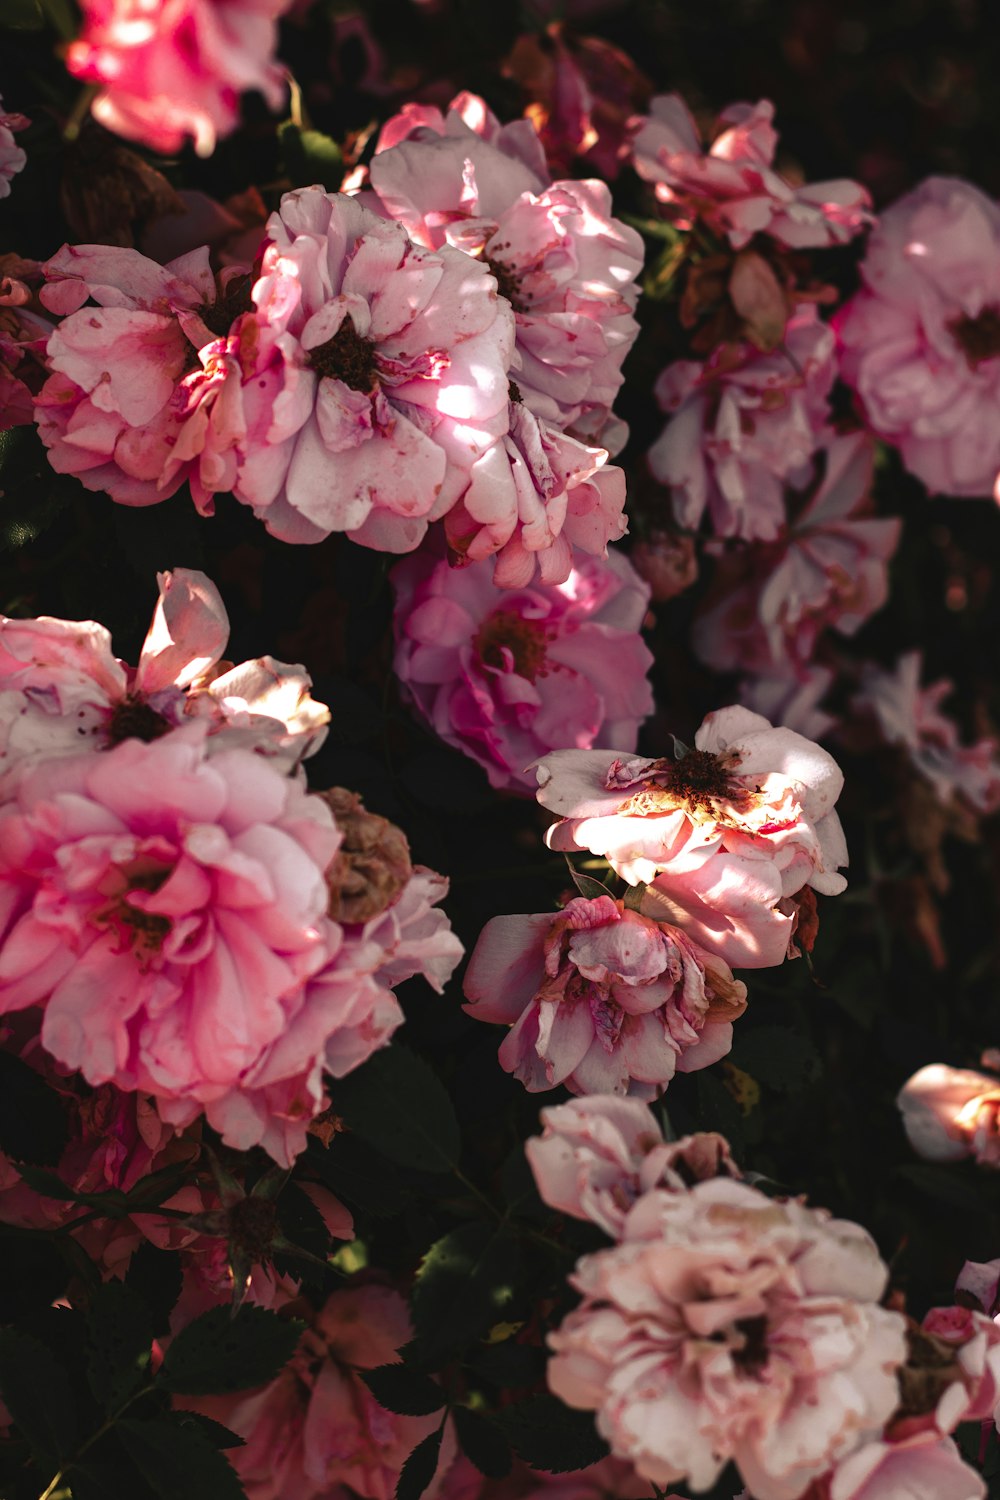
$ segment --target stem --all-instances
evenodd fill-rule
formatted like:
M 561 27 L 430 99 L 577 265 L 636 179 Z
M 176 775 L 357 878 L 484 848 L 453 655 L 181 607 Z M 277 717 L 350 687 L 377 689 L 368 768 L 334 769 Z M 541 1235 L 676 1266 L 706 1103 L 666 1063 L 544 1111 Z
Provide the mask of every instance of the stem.
M 155 1386 L 151 1383 L 139 1389 L 87 1439 L 82 1443 L 75 1455 L 62 1466 L 39 1497 L 39 1500 L 54 1500 L 60 1486 L 70 1471 L 97 1442 L 109 1432 L 129 1407 L 141 1398 L 153 1392 Z

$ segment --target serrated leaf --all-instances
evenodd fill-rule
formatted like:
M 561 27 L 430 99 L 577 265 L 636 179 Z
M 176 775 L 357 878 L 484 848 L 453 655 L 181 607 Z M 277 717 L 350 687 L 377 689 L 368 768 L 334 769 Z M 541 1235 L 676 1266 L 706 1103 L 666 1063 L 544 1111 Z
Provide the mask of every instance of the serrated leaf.
M 411 1300 L 415 1351 L 420 1359 L 433 1362 L 449 1353 L 466 1347 L 508 1312 L 513 1295 L 514 1280 L 520 1267 L 517 1241 L 509 1230 L 488 1224 L 476 1223 L 463 1226 L 438 1240 L 426 1253 L 416 1274 Z
M 58 1165 L 68 1137 L 66 1111 L 59 1097 L 37 1072 L 12 1053 L 0 1052 L 0 1147 L 12 1160 L 42 1167 Z
M 496 1413 L 496 1421 L 520 1457 L 533 1467 L 547 1472 L 558 1473 L 585 1468 L 607 1456 L 610 1451 L 595 1429 L 593 1413 L 569 1409 L 554 1396 L 546 1394 L 534 1397 L 507 1407 Z
M 182 1284 L 181 1264 L 177 1253 L 160 1249 L 149 1242 L 143 1242 L 131 1256 L 124 1284 L 139 1297 L 146 1307 L 152 1320 L 154 1334 L 160 1334 L 168 1329 L 170 1315 L 180 1295 Z
M 441 1387 L 427 1376 L 401 1363 L 395 1363 L 359 1371 L 360 1376 L 380 1405 L 390 1412 L 413 1416 L 429 1415 L 443 1407 L 446 1399 Z
M 776 1090 L 788 1092 L 805 1087 L 819 1075 L 821 1068 L 820 1059 L 810 1040 L 788 1027 L 778 1025 L 738 1029 L 733 1049 L 727 1060 L 758 1081 Z
M 218 1394 L 246 1389 L 265 1383 L 278 1375 L 294 1351 L 303 1328 L 303 1323 L 281 1319 L 274 1313 L 256 1306 L 243 1306 L 234 1317 L 228 1307 L 215 1307 L 186 1326 L 172 1342 L 156 1377 L 156 1386 L 169 1392 L 188 1395 Z
M 485 1478 L 502 1479 L 510 1471 L 512 1460 L 508 1441 L 496 1422 L 467 1407 L 454 1407 L 453 1414 L 457 1437 L 462 1451 Z
M 112 1281 L 101 1286 L 94 1295 L 89 1312 L 90 1350 L 88 1365 L 88 1379 L 92 1393 L 107 1412 L 114 1412 L 148 1380 L 153 1338 L 153 1325 L 147 1309 L 135 1292 L 120 1282 Z
M 116 1424 L 115 1430 L 124 1448 L 151 1489 L 165 1500 L 246 1500 L 245 1491 L 230 1463 L 202 1434 L 187 1424 L 166 1417 L 154 1420 L 125 1419 Z
M 366 1064 L 335 1084 L 331 1091 L 333 1108 L 359 1136 L 395 1162 L 414 1169 L 432 1172 L 444 1172 L 459 1160 L 462 1136 L 448 1093 L 432 1069 L 419 1055 L 397 1044 L 375 1054 Z
M 75 1449 L 78 1433 L 76 1406 L 67 1373 L 46 1345 L 30 1335 L 11 1329 L 2 1329 L 0 1333 L 0 1394 L 14 1421 L 36 1456 L 41 1460 L 55 1463 L 70 1456 Z
M 221 1423 L 201 1413 L 180 1408 L 175 1408 L 171 1415 L 183 1426 L 193 1428 L 215 1448 L 221 1450 L 233 1449 L 245 1446 L 245 1439 Z
M 433 1479 L 437 1467 L 443 1429 L 439 1429 L 423 1440 L 413 1449 L 403 1466 L 399 1476 L 395 1493 L 396 1500 L 419 1500 Z

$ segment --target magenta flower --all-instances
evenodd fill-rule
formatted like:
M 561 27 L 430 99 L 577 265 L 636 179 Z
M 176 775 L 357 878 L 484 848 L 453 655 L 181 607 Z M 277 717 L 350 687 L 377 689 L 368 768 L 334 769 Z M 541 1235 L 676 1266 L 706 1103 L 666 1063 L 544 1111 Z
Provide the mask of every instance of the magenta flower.
M 571 1279 L 584 1301 L 550 1337 L 549 1387 L 572 1407 L 595 1410 L 597 1426 L 616 1456 L 629 1459 L 641 1475 L 662 1488 L 685 1479 L 699 1492 L 712 1486 L 727 1461 L 733 1460 L 756 1500 L 798 1500 L 812 1481 L 880 1431 L 900 1401 L 895 1372 L 905 1356 L 904 1317 L 879 1306 L 888 1273 L 866 1231 L 795 1201 L 775 1201 L 747 1184 L 720 1178 L 696 1183 L 687 1193 L 656 1190 L 644 1194 L 627 1215 L 621 1245 L 584 1257 Z
M 589 851 L 605 858 L 629 884 L 647 884 L 642 907 L 649 915 L 678 925 L 696 944 L 736 967 L 765 967 L 782 962 L 796 918 L 789 904 L 806 885 L 819 893 L 838 894 L 847 884 L 837 868 L 847 863 L 846 844 L 834 807 L 844 779 L 829 753 L 789 729 L 774 729 L 765 718 L 733 706 L 709 715 L 695 736 L 695 744 L 675 759 L 613 758 L 608 752 L 567 750 L 546 755 L 538 764 L 539 802 L 561 818 L 546 834 L 550 848 Z
M 410 699 L 442 739 L 483 764 L 493 786 L 531 793 L 536 779 L 526 768 L 553 746 L 571 744 L 584 749 L 600 743 L 634 747 L 641 721 L 652 711 L 652 695 L 645 675 L 653 661 L 638 632 L 648 604 L 648 590 L 622 554 L 610 553 L 607 562 L 581 556 L 566 583 L 505 591 L 497 587 L 486 561 L 455 569 L 424 551 L 398 564 L 392 575 L 396 596 L 396 673 Z
M 4 112 L 2 98 L 0 98 L 0 200 L 10 195 L 13 177 L 24 168 L 27 160 L 25 151 L 16 145 L 14 135 L 28 126 L 30 122 L 23 114 Z
M 428 110 L 405 111 L 386 124 L 370 166 L 370 180 L 383 212 L 403 224 L 418 242 L 434 249 L 448 243 L 483 261 L 496 276 L 500 293 L 512 303 L 516 325 L 515 380 L 531 412 L 560 428 L 617 451 L 627 436 L 621 423 L 612 423 L 611 408 L 622 381 L 621 366 L 639 331 L 633 313 L 640 292 L 636 280 L 644 262 L 641 237 L 613 216 L 610 189 L 600 180 L 551 182 L 544 161 L 522 147 L 527 122 L 502 128 L 478 98 L 460 94 L 445 117 Z
M 465 975 L 466 1009 L 478 1019 L 507 1024 L 511 1029 L 499 1050 L 499 1062 L 533 1093 L 564 1085 L 575 1094 L 628 1094 L 639 1099 L 656 1099 L 678 1069 L 691 1072 L 719 1060 L 732 1046 L 732 1022 L 745 1010 L 746 990 L 722 961 L 701 950 L 676 928 L 653 921 L 604 896 L 591 900 L 576 897 L 557 915 L 494 917 L 482 931 Z
M 942 1064 L 931 1064 L 920 1069 L 903 1086 L 896 1100 L 911 1145 L 920 1156 L 933 1161 L 952 1161 L 972 1157 L 981 1165 L 1000 1170 L 1000 1077 L 987 1075 L 970 1069 L 958 1069 Z
M 648 453 L 652 474 L 671 491 L 675 518 L 682 527 L 696 529 L 707 507 L 713 530 L 720 536 L 769 541 L 778 537 L 785 520 L 784 485 L 803 487 L 811 479 L 814 454 L 830 438 L 828 396 L 836 373 L 833 332 L 819 320 L 813 306 L 803 306 L 787 324 L 783 346 L 765 354 L 744 345 L 742 356 L 734 365 L 729 347 L 720 348 L 706 362 L 678 361 L 666 367 L 655 384 L 661 408 L 674 414 Z
M 760 232 L 791 249 L 817 248 L 846 243 L 872 221 L 870 196 L 860 184 L 846 179 L 796 186 L 775 171 L 772 165 L 779 137 L 772 124 L 774 109 L 769 100 L 731 105 L 719 116 L 717 132 L 706 150 L 690 111 L 678 94 L 656 96 L 651 102 L 649 115 L 639 121 L 633 139 L 633 163 L 640 176 L 654 184 L 655 194 L 669 218 L 685 229 L 698 219 L 739 249 Z
M 228 135 L 239 123 L 240 94 L 251 89 L 262 93 L 272 109 L 278 109 L 284 95 L 283 71 L 274 56 L 277 39 L 277 18 L 287 10 L 291 0 L 83 0 L 83 31 L 69 47 L 66 59 L 71 74 L 100 86 L 91 111 L 105 128 L 160 152 L 178 152 L 190 137 L 199 155 L 211 155 L 218 135 Z
M 899 541 L 901 521 L 869 515 L 874 444 L 865 434 L 832 438 L 826 450 L 823 480 L 801 509 L 797 509 L 774 542 L 720 555 L 712 588 L 693 629 L 693 643 L 699 656 L 717 671 L 742 670 L 766 676 L 807 677 L 813 664 L 817 639 L 826 627 L 851 637 L 888 599 L 887 567 Z
M 861 269 L 865 286 L 836 317 L 842 377 L 856 390 L 874 432 L 899 449 L 904 465 L 932 491 L 955 496 L 979 496 L 993 493 L 1000 471 L 1000 431 L 994 418 L 1000 393 L 1000 206 L 975 187 L 957 178 L 932 177 L 887 209 L 869 243 Z
M 242 405 L 245 423 L 235 493 L 283 540 L 314 541 L 336 530 L 379 550 L 403 552 L 415 549 L 431 521 L 443 515 L 467 486 L 470 467 L 508 428 L 508 372 L 513 344 L 513 315 L 486 269 L 446 245 L 435 253 L 416 246 L 401 227 L 376 217 L 352 198 L 309 187 L 287 194 L 268 222 L 261 278 L 252 290 L 257 313 L 245 321 L 233 352 L 246 374 Z

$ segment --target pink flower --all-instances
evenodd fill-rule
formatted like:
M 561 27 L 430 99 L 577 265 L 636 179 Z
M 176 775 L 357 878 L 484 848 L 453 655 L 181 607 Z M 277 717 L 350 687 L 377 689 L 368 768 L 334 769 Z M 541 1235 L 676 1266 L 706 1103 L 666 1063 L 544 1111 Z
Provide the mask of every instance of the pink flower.
M 524 769 L 552 746 L 572 744 L 585 749 L 599 743 L 634 746 L 641 721 L 652 709 L 652 695 L 645 676 L 653 659 L 638 633 L 648 602 L 648 591 L 622 554 L 610 553 L 607 562 L 582 556 L 564 584 L 503 591 L 497 587 L 486 561 L 456 569 L 427 550 L 398 564 L 392 575 L 396 596 L 396 674 L 412 701 L 442 739 L 483 764 L 493 786 L 530 792 L 535 778 Z
M 990 1262 L 980 1262 L 966 1261 L 957 1279 L 955 1288 L 956 1298 L 962 1300 L 964 1305 L 970 1305 L 994 1318 L 1000 1311 L 1000 1257 Z
M 606 441 L 603 435 L 611 423 L 611 407 L 622 382 L 621 365 L 639 330 L 633 314 L 640 290 L 635 282 L 643 263 L 642 238 L 612 215 L 610 189 L 601 181 L 566 180 L 550 183 L 545 162 L 523 147 L 524 121 L 516 138 L 519 155 L 510 154 L 516 126 L 501 127 L 477 97 L 460 94 L 445 117 L 427 110 L 395 117 L 385 126 L 368 172 L 382 211 L 401 223 L 418 242 L 434 249 L 449 243 L 484 262 L 514 309 L 516 328 L 515 379 L 531 412 L 562 429 L 617 450 L 627 435 L 620 422 Z
M 715 1133 L 700 1133 L 665 1144 L 660 1125 L 647 1105 L 638 1099 L 596 1095 L 541 1110 L 543 1136 L 528 1139 L 524 1148 L 542 1201 L 559 1212 L 594 1222 L 614 1239 L 621 1239 L 628 1210 L 641 1194 L 657 1186 L 684 1192 L 693 1182 L 723 1175 L 740 1178 L 725 1139 Z
M 744 670 L 767 675 L 809 674 L 819 634 L 828 627 L 850 637 L 888 598 L 887 565 L 899 541 L 901 521 L 869 516 L 874 444 L 861 433 L 833 438 L 827 448 L 824 478 L 809 500 L 791 517 L 776 541 L 720 556 L 710 595 L 695 624 L 692 641 L 699 656 L 717 671 Z
M 1000 1079 L 967 1069 L 955 1069 L 943 1064 L 932 1064 L 922 1068 L 907 1081 L 896 1099 L 910 1143 L 920 1156 L 933 1161 L 952 1161 L 972 1156 L 980 1165 L 1000 1169 Z
M 398 1350 L 413 1336 L 405 1302 L 396 1291 L 370 1283 L 335 1291 L 311 1321 L 292 1360 L 271 1383 L 248 1395 L 201 1398 L 196 1407 L 246 1438 L 246 1445 L 228 1452 L 250 1500 L 334 1500 L 346 1492 L 371 1500 L 391 1500 L 403 1463 L 417 1443 L 440 1425 L 440 1413 L 425 1417 L 399 1416 L 381 1408 L 361 1378 L 360 1372 L 398 1361 Z
M 0 199 L 9 196 L 14 176 L 24 168 L 27 160 L 25 151 L 14 143 L 14 134 L 26 128 L 30 122 L 25 116 L 17 113 L 4 112 L 2 97 L 0 97 Z
M 474 562 L 495 556 L 494 581 L 500 588 L 524 588 L 537 576 L 544 585 L 562 584 L 570 577 L 575 548 L 595 556 L 606 557 L 608 544 L 626 534 L 624 472 L 607 464 L 606 450 L 587 446 L 531 413 L 519 400 L 510 404 L 508 433 L 472 464 L 467 488 L 445 517 L 444 527 L 449 547 L 459 560 Z
M 861 268 L 865 286 L 836 317 L 843 378 L 856 389 L 874 432 L 899 448 L 904 463 L 931 491 L 957 496 L 989 495 L 1000 472 L 1000 432 L 994 419 L 1000 388 L 1000 206 L 975 187 L 957 178 L 931 177 L 885 211 L 871 239 Z
M 339 835 L 327 808 L 262 758 L 242 749 L 222 749 L 207 757 L 207 725 L 194 723 L 148 743 L 131 738 L 104 752 L 47 760 L 19 775 L 15 793 L 0 811 L 0 886 L 4 921 L 0 957 L 0 1007 L 5 1012 L 40 1006 L 42 1045 L 56 1060 L 97 1086 L 107 1082 L 154 1095 L 163 1120 L 183 1126 L 248 1079 L 299 1007 L 304 983 L 328 961 L 337 933 L 325 924 L 327 891 L 324 874 L 337 849 Z
M 829 438 L 828 397 L 835 375 L 833 332 L 818 319 L 814 306 L 803 306 L 787 324 L 783 346 L 765 354 L 745 344 L 735 365 L 729 346 L 722 346 L 706 362 L 678 361 L 664 369 L 655 387 L 661 408 L 674 414 L 648 454 L 652 474 L 671 490 L 675 519 L 684 528 L 696 529 L 707 507 L 713 528 L 719 536 L 768 541 L 777 538 L 785 521 L 784 485 L 803 487 L 811 479 L 814 454 Z
M 656 196 L 669 218 L 685 229 L 698 219 L 739 249 L 761 232 L 791 249 L 816 248 L 846 243 L 871 222 L 870 197 L 860 184 L 844 179 L 797 186 L 772 169 L 778 136 L 772 124 L 774 109 L 770 101 L 731 104 L 719 117 L 717 132 L 706 150 L 692 115 L 678 94 L 655 96 L 648 116 L 639 121 L 633 138 L 633 163 L 640 176 L 654 184 Z
M 574 1094 L 629 1094 L 641 1100 L 659 1097 L 677 1069 L 690 1072 L 718 1061 L 732 1046 L 732 1023 L 746 1007 L 746 990 L 725 964 L 699 949 L 675 928 L 654 921 L 604 896 L 594 899 L 575 898 L 557 915 L 494 917 L 482 931 L 465 975 L 466 1009 L 477 1018 L 512 1027 L 499 1050 L 499 1062 L 533 1093 L 564 1085 Z
M 953 684 L 945 678 L 927 687 L 921 687 L 922 655 L 916 650 L 900 656 L 893 674 L 868 663 L 862 672 L 861 691 L 851 700 L 854 710 L 872 713 L 884 742 L 902 747 L 916 771 L 930 784 L 943 804 L 959 799 L 979 813 L 990 813 L 1000 806 L 1000 768 L 995 740 L 983 739 L 970 746 L 962 745 L 956 724 L 940 710 L 940 703 L 952 693 Z
M 43 268 L 49 281 L 40 298 L 51 311 L 67 315 L 50 336 L 46 352 L 52 373 L 36 400 L 36 418 L 54 470 L 76 475 L 88 489 L 107 491 L 119 504 L 150 505 L 174 493 L 187 478 L 199 509 L 210 514 L 213 492 L 230 488 L 236 477 L 235 444 L 242 430 L 241 415 L 219 398 L 220 376 L 227 373 L 225 337 L 245 304 L 250 281 L 237 267 L 214 277 L 206 246 L 162 267 L 133 250 L 95 245 L 62 248 Z M 218 406 L 210 432 L 206 398 Z M 83 307 L 90 297 L 99 307 Z
M 837 722 L 836 717 L 819 707 L 835 677 L 831 669 L 813 664 L 808 667 L 803 676 L 749 677 L 741 682 L 738 696 L 743 706 L 765 717 L 777 726 L 788 728 L 814 742 L 823 739 Z
M 905 1496 L 907 1500 L 986 1500 L 986 1486 L 979 1474 L 963 1462 L 958 1448 L 950 1438 L 941 1438 L 935 1433 L 927 1433 L 902 1441 L 875 1440 L 863 1445 L 838 1464 L 827 1480 L 818 1487 L 816 1500 L 901 1500 Z
M 570 750 L 548 754 L 538 763 L 539 802 L 561 818 L 546 834 L 550 848 L 590 851 L 607 859 L 614 870 L 631 884 L 647 883 L 643 909 L 651 916 L 679 925 L 696 944 L 735 966 L 766 967 L 783 961 L 795 916 L 777 907 L 807 886 L 822 894 L 838 894 L 847 884 L 837 868 L 847 863 L 847 849 L 834 805 L 844 781 L 830 754 L 789 729 L 774 729 L 765 718 L 735 706 L 710 714 L 695 736 L 695 746 L 676 759 L 610 758 L 607 752 Z
M 353 199 L 309 187 L 286 194 L 269 223 L 261 277 L 252 290 L 257 312 L 244 322 L 231 356 L 245 370 L 242 409 L 245 427 L 235 492 L 282 540 L 315 541 L 335 530 L 378 550 L 409 552 L 466 487 L 470 467 L 508 428 L 508 371 L 513 343 L 513 315 L 486 269 L 447 245 L 434 252 L 417 247 L 401 227 L 378 218 Z
M 921 1342 L 930 1345 L 929 1359 L 935 1366 L 934 1375 L 943 1388 L 934 1408 L 925 1418 L 903 1418 L 899 1426 L 905 1428 L 913 1421 L 924 1421 L 943 1435 L 952 1432 L 960 1423 L 991 1421 L 1000 1403 L 1000 1327 L 990 1317 L 964 1306 L 932 1308 L 925 1317 L 917 1336 L 916 1347 L 919 1352 Z M 950 1351 L 952 1358 L 951 1367 L 944 1363 Z
M 640 1474 L 662 1488 L 686 1478 L 696 1491 L 710 1488 L 728 1460 L 733 1460 L 756 1500 L 794 1500 L 833 1464 L 879 1433 L 899 1402 L 895 1372 L 905 1356 L 904 1318 L 878 1306 L 888 1275 L 868 1234 L 858 1226 L 793 1201 L 774 1201 L 745 1183 L 720 1178 L 697 1183 L 686 1193 L 655 1190 L 644 1195 L 628 1213 L 621 1245 L 584 1257 L 571 1280 L 584 1299 L 550 1338 L 549 1385 L 570 1406 L 596 1411 L 597 1428 L 617 1456 L 630 1459 Z
M 209 752 L 239 745 L 271 756 L 289 771 L 321 747 L 330 711 L 309 697 L 310 680 L 304 670 L 266 657 L 234 667 L 220 661 L 229 633 L 229 622 L 218 590 L 204 574 L 183 568 L 158 575 L 160 597 L 135 671 L 112 655 L 110 634 L 98 623 L 65 621 L 47 617 L 19 621 L 0 616 L 0 783 L 42 758 L 108 749 L 126 739 L 155 740 L 192 717 L 207 720 Z
M 67 67 L 77 78 L 101 86 L 91 107 L 95 117 L 105 128 L 161 152 L 178 152 L 191 137 L 200 156 L 211 155 L 218 135 L 227 135 L 239 124 L 240 94 L 252 89 L 262 93 L 272 109 L 278 109 L 284 95 L 283 72 L 274 57 L 277 35 L 276 19 L 287 9 L 291 0 L 83 0 L 83 30 L 67 51 Z

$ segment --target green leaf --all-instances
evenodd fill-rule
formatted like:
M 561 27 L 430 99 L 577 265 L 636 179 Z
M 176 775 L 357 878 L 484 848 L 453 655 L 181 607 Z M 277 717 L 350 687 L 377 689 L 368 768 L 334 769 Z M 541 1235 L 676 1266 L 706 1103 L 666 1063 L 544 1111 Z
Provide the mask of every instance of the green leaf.
M 547 1356 L 544 1350 L 534 1346 L 516 1343 L 512 1338 L 500 1343 L 489 1345 L 477 1350 L 468 1360 L 469 1366 L 481 1377 L 503 1387 L 532 1386 L 543 1374 Z
M 628 886 L 624 894 L 623 903 L 626 909 L 637 912 L 641 911 L 643 899 L 646 893 L 646 883 L 641 883 Z
M 483 1223 L 472 1223 L 455 1230 L 437 1241 L 426 1253 L 416 1274 L 411 1300 L 411 1313 L 414 1330 L 414 1353 L 419 1359 L 431 1362 L 468 1345 L 508 1313 L 514 1293 L 514 1281 L 520 1268 L 517 1241 L 510 1230 Z
M 460 1129 L 446 1089 L 430 1066 L 413 1051 L 396 1044 L 376 1054 L 363 1066 L 337 1082 L 332 1089 L 332 1106 L 352 1131 L 394 1161 L 413 1169 L 431 1172 L 444 1172 L 458 1161 L 461 1149 Z
M 300 127 L 290 120 L 279 126 L 278 133 L 287 173 L 294 186 L 308 186 L 319 183 L 331 193 L 339 190 L 344 174 L 342 150 L 332 138 L 317 130 Z
M 14 30 L 41 30 L 44 25 L 44 18 L 39 0 L 4 0 L 2 15 L 2 23 L 4 27 Z
M 191 1411 L 178 1407 L 172 1413 L 172 1417 L 180 1422 L 183 1427 L 194 1429 L 214 1447 L 221 1450 L 232 1449 L 245 1446 L 245 1439 L 219 1422 L 199 1412 Z
M 415 1416 L 428 1415 L 443 1408 L 446 1399 L 441 1387 L 425 1375 L 401 1363 L 395 1363 L 359 1371 L 360 1376 L 381 1406 L 394 1413 Z
M 135 1292 L 120 1282 L 110 1281 L 99 1288 L 92 1301 L 88 1317 L 91 1344 L 88 1365 L 88 1381 L 95 1397 L 108 1413 L 118 1410 L 148 1379 L 153 1339 L 153 1325 L 147 1309 Z
M 782 1092 L 791 1092 L 805 1087 L 819 1076 L 821 1069 L 820 1059 L 810 1040 L 787 1026 L 774 1025 L 737 1029 L 736 1040 L 727 1061 L 751 1075 L 757 1081 Z
M 418 1444 L 410 1454 L 401 1470 L 395 1493 L 396 1500 L 419 1500 L 433 1479 L 437 1466 L 443 1429 L 438 1429 Z
M 303 1328 L 303 1323 L 280 1318 L 274 1313 L 256 1306 L 243 1306 L 234 1317 L 227 1306 L 212 1309 L 185 1327 L 172 1342 L 156 1378 L 157 1387 L 174 1393 L 197 1395 L 223 1393 L 246 1389 L 265 1383 L 277 1375 L 294 1352 Z
M 614 894 L 605 883 L 577 870 L 567 856 L 567 864 L 572 881 L 580 896 L 586 899 L 597 899 L 605 896 L 613 900 L 615 899 Z
M 597 1433 L 592 1412 L 571 1410 L 554 1396 L 546 1394 L 534 1397 L 507 1407 L 496 1413 L 496 1421 L 520 1457 L 533 1467 L 547 1472 L 558 1473 L 584 1468 L 608 1455 L 608 1447 Z
M 176 1253 L 160 1249 L 148 1242 L 143 1242 L 131 1256 L 124 1282 L 144 1303 L 151 1318 L 155 1335 L 168 1330 L 170 1315 L 180 1295 L 182 1280 L 180 1259 Z
M 43 1461 L 56 1462 L 71 1455 L 76 1446 L 78 1429 L 76 1407 L 67 1373 L 46 1345 L 29 1335 L 10 1329 L 0 1330 L 0 1393 L 13 1419 L 36 1456 Z
M 59 1097 L 42 1076 L 12 1053 L 0 1052 L 0 1147 L 12 1160 L 43 1167 L 58 1165 L 68 1137 L 66 1111 Z
M 488 1478 L 499 1479 L 505 1477 L 511 1467 L 511 1456 L 508 1441 L 496 1422 L 467 1407 L 455 1407 L 453 1411 L 456 1433 L 461 1449 L 482 1475 Z
M 228 1460 L 201 1433 L 187 1423 L 166 1417 L 154 1420 L 123 1419 L 115 1428 L 124 1448 L 151 1489 L 165 1500 L 246 1500 L 244 1489 Z
M 113 1188 L 100 1193 L 79 1192 L 69 1186 L 55 1173 L 39 1167 L 25 1165 L 19 1167 L 20 1176 L 31 1188 L 42 1196 L 62 1201 L 77 1203 L 100 1209 L 106 1216 L 114 1218 L 126 1218 L 128 1211 L 128 1199 L 121 1190 Z

